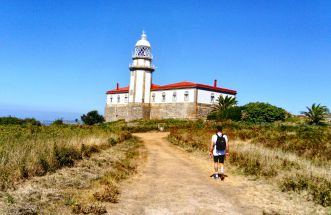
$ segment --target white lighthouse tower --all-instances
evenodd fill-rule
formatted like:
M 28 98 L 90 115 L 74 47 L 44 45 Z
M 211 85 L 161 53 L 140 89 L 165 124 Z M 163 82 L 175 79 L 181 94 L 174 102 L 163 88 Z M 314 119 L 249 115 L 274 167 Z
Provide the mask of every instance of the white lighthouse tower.
M 141 39 L 137 41 L 134 52 L 132 58 L 133 62 L 128 66 L 131 72 L 130 76 L 129 95 L 129 103 L 141 103 L 150 104 L 150 94 L 152 82 L 152 74 L 155 68 L 152 63 L 152 59 L 151 46 L 144 31 L 142 31 Z

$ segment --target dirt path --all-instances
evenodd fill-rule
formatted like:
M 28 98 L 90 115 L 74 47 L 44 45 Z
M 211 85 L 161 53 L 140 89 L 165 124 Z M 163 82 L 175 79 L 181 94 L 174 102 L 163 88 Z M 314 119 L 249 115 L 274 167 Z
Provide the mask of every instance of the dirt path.
M 168 133 L 143 133 L 135 135 L 143 140 L 148 152 L 146 164 L 142 168 L 139 174 L 135 176 L 130 180 L 123 184 L 120 203 L 115 205 L 110 206 L 109 211 L 113 214 L 218 214 L 222 213 L 227 214 L 319 214 L 318 212 L 308 209 L 311 203 L 304 200 L 298 196 L 289 195 L 281 192 L 276 188 L 259 181 L 253 181 L 241 176 L 231 175 L 223 181 L 215 180 L 209 176 L 212 172 L 212 162 L 204 157 L 198 156 L 188 153 L 181 149 L 170 144 L 166 139 Z M 302 207 L 303 204 L 307 204 L 307 207 Z
M 210 163 L 190 156 L 185 152 L 169 144 L 165 139 L 168 133 L 144 133 L 135 135 L 143 140 L 148 151 L 148 159 L 144 169 L 141 174 L 134 178 L 134 182 L 124 184 L 120 203 L 110 210 L 118 214 L 214 214 L 223 212 L 227 214 L 262 214 L 262 210 L 258 209 L 243 202 L 238 199 L 238 189 L 240 193 L 240 186 L 235 189 L 229 186 L 230 179 L 226 179 L 224 182 L 207 177 L 211 174 Z

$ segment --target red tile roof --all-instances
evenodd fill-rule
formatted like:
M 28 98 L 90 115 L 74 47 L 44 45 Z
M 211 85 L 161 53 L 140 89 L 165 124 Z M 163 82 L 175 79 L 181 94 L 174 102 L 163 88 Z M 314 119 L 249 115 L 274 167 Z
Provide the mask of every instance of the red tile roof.
M 125 87 L 124 87 L 112 90 L 107 91 L 106 95 L 107 94 L 112 94 L 123 93 L 127 93 L 129 90 L 129 86 Z
M 201 84 L 190 82 L 177 82 L 179 83 L 175 83 L 161 86 L 160 85 L 152 84 L 151 89 L 152 91 L 163 90 L 177 89 L 194 88 L 203 89 L 218 92 L 233 94 L 233 95 L 237 94 L 237 91 L 224 88 L 216 87 L 208 85 Z M 126 93 L 128 92 L 129 88 L 130 87 L 124 87 L 118 89 L 107 91 L 107 94 Z

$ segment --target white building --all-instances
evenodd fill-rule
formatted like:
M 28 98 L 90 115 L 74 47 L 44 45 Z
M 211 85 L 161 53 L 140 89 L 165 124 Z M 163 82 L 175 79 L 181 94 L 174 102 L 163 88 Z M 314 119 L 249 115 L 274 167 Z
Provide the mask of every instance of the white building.
M 143 32 L 140 40 L 137 41 L 132 59 L 134 61 L 129 65 L 130 73 L 130 86 L 120 88 L 118 84 L 116 88 L 107 92 L 107 98 L 105 112 L 105 117 L 106 121 L 113 121 L 123 119 L 129 121 L 142 118 L 147 119 L 178 118 L 182 118 L 195 119 L 207 116 L 219 96 L 235 96 L 237 92 L 233 90 L 222 88 L 217 86 L 217 82 L 215 79 L 214 86 L 189 82 L 180 82 L 161 86 L 152 83 L 152 75 L 155 69 L 152 63 L 153 58 L 150 44 L 145 33 Z

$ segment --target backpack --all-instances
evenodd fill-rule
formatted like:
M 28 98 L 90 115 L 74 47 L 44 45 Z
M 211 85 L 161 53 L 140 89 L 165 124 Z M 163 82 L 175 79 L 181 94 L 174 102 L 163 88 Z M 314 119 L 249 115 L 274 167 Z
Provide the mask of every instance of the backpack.
M 222 133 L 222 136 L 219 136 L 217 133 L 216 136 L 217 134 L 216 146 L 216 150 L 218 151 L 222 151 L 226 149 L 226 141 Z

